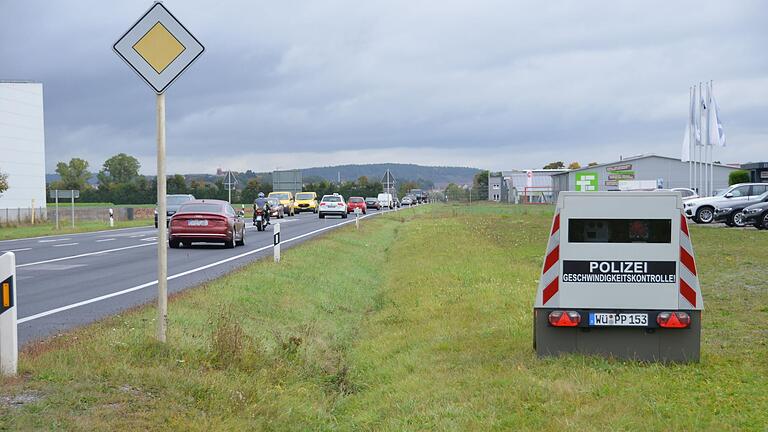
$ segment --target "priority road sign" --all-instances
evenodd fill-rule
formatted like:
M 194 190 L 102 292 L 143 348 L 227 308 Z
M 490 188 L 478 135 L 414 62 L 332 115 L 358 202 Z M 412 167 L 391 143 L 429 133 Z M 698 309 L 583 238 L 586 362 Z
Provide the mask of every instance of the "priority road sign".
M 157 2 L 112 46 L 116 53 L 122 58 L 159 94 L 163 93 L 170 84 L 193 62 L 203 53 L 204 47 L 161 3 Z

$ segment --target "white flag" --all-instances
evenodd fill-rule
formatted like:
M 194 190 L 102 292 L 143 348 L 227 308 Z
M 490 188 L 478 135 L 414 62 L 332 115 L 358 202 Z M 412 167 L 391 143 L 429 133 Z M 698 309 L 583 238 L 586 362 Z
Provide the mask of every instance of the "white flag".
M 708 102 L 705 98 L 704 92 L 703 92 L 700 87 L 699 92 L 699 117 L 697 118 L 699 122 L 698 141 L 698 145 L 703 146 L 709 144 L 705 142 L 705 137 L 703 133 L 702 126 L 703 122 L 708 122 Z
M 695 96 L 695 89 L 693 92 L 689 92 L 689 111 L 684 136 L 684 140 L 682 145 L 681 154 L 681 162 L 687 162 L 691 160 L 691 136 L 693 132 L 694 124 L 694 113 L 695 109 L 694 104 Z
M 708 120 L 709 139 L 710 145 L 718 145 L 722 147 L 726 147 L 726 139 L 719 111 L 719 107 L 717 103 L 713 92 L 711 92 Z
M 693 106 L 693 112 L 692 112 L 694 119 L 693 118 L 694 128 L 694 145 L 698 146 L 702 145 L 701 122 L 701 109 L 702 105 L 701 102 L 697 103 L 700 98 L 700 84 L 699 87 L 699 92 L 694 86 L 694 94 L 692 102 Z

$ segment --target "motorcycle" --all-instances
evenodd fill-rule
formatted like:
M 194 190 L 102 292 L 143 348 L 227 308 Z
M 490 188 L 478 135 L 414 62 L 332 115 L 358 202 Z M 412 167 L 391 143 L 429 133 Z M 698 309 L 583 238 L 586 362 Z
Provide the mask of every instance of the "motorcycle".
M 265 210 L 262 206 L 255 209 L 253 223 L 257 227 L 257 231 L 264 231 L 266 227 L 266 219 Z

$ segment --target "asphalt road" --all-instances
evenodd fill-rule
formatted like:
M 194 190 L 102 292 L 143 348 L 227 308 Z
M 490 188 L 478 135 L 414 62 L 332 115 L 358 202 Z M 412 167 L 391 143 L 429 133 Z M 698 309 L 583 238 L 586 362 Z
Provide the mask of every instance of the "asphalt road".
M 18 333 L 20 346 L 120 312 L 135 306 L 156 301 L 157 273 L 157 230 L 150 226 L 143 228 L 136 228 L 88 233 L 4 241 L 0 242 L 0 253 L 12 251 L 16 254 L 17 272 Z M 195 244 L 192 248 L 168 249 L 168 292 L 174 293 L 220 276 L 257 259 L 272 254 L 273 228 L 261 233 L 252 226 L 248 226 L 245 246 L 228 249 L 218 245 Z M 287 248 L 346 223 L 354 223 L 354 216 L 344 220 L 335 216 L 320 220 L 315 214 L 306 213 L 280 220 L 282 248 Z M 368 216 L 376 215 L 376 211 L 370 211 Z

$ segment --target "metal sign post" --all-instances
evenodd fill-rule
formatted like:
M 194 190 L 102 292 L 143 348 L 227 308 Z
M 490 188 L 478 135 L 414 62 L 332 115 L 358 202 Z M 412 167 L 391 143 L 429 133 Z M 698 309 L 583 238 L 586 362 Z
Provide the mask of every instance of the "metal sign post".
M 18 352 L 17 323 L 16 292 L 15 285 L 16 280 L 15 261 L 15 255 L 11 251 L 0 256 L 0 373 L 4 376 L 14 376 L 17 374 Z
M 274 237 L 273 235 L 274 243 L 274 261 L 279 264 L 281 257 L 281 249 L 280 242 L 281 244 L 280 233 L 280 224 L 281 223 L 277 222 L 274 228 Z
M 158 217 L 165 219 L 167 214 L 165 160 L 166 151 L 165 114 L 165 98 L 164 91 L 205 51 L 202 45 L 160 2 L 155 2 L 152 7 L 114 44 L 113 49 L 156 93 L 157 133 L 157 191 Z M 159 222 L 157 250 L 158 262 L 158 304 L 157 337 L 160 342 L 166 342 L 167 316 L 167 225 Z
M 56 230 L 59 230 L 59 207 L 58 190 L 54 190 L 55 196 L 55 214 Z
M 72 228 L 75 228 L 75 208 L 74 203 L 75 195 L 75 191 L 70 191 L 71 205 L 71 224 Z
M 71 225 L 74 229 L 75 223 L 75 219 L 74 200 L 79 197 L 79 190 L 51 190 L 49 196 L 55 199 L 55 203 L 56 215 L 55 214 L 56 227 L 57 231 L 59 228 L 59 198 L 70 198 L 71 202 Z

